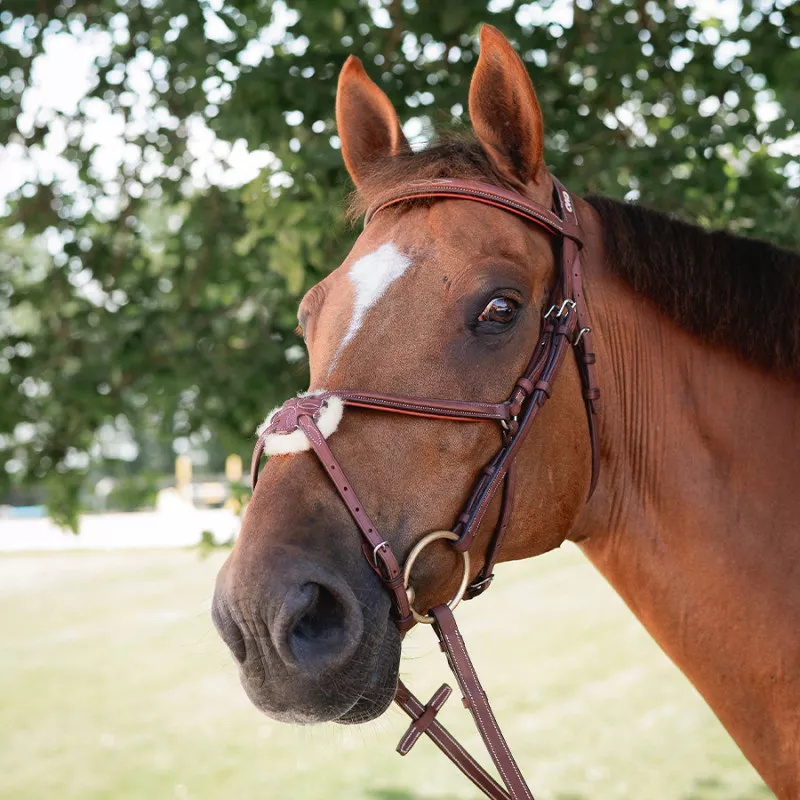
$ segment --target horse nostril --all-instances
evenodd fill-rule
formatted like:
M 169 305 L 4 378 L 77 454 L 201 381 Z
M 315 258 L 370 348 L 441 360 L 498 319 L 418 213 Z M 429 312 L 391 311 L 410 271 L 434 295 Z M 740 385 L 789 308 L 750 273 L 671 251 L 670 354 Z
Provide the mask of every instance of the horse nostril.
M 329 589 L 321 584 L 311 582 L 301 585 L 293 602 L 295 613 L 287 631 L 289 648 L 298 666 L 306 672 L 332 668 L 345 662 L 351 655 L 360 638 L 361 630 L 360 619 Z
M 305 611 L 295 624 L 292 634 L 300 639 L 311 640 L 319 638 L 335 638 L 343 626 L 343 608 L 330 591 L 319 584 L 307 583 L 301 589 L 301 593 L 308 597 L 308 604 Z

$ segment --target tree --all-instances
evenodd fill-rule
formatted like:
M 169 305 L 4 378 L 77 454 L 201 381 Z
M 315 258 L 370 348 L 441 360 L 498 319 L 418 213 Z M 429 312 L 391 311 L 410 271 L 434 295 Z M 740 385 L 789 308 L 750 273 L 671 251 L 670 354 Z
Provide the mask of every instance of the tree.
M 529 64 L 546 121 L 547 157 L 555 173 L 574 190 L 628 197 L 703 222 L 798 247 L 797 205 L 800 170 L 795 119 L 800 119 L 800 6 L 783 0 L 745 1 L 738 20 L 699 19 L 690 6 L 661 0 L 577 0 L 574 8 L 508 0 L 415 0 L 271 3 L 266 0 L 6 0 L 0 12 L 0 131 L 6 157 L 30 164 L 30 178 L 8 196 L 1 222 L 0 327 L 3 339 L 0 355 L 0 489 L 42 482 L 52 511 L 74 523 L 79 488 L 104 451 L 97 432 L 104 426 L 207 441 L 244 453 L 264 412 L 305 383 L 305 366 L 293 333 L 296 305 L 304 290 L 338 265 L 354 235 L 342 218 L 342 200 L 348 190 L 333 119 L 336 77 L 347 54 L 358 53 L 395 104 L 413 142 L 423 142 L 435 129 L 464 127 L 468 80 L 476 57 L 478 25 L 488 20 L 509 36 Z M 73 108 L 36 108 L 35 89 L 43 55 L 68 36 L 93 49 L 90 90 Z M 228 167 L 247 151 L 261 153 L 262 172 L 244 186 L 232 185 Z M 102 130 L 117 129 L 119 158 L 109 166 Z M 58 153 L 62 167 L 47 167 L 45 152 Z

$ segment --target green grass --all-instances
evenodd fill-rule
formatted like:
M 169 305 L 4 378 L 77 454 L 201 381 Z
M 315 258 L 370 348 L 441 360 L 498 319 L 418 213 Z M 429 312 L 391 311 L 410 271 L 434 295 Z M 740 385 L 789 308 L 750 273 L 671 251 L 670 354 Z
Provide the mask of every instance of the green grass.
M 214 577 L 225 553 L 201 559 L 195 551 L 40 554 L 0 558 L 0 797 L 4 800 L 162 800 L 268 800 L 272 798 L 395 800 L 474 798 L 471 786 L 424 740 L 403 760 L 393 752 L 407 721 L 396 709 L 366 727 L 293 728 L 269 721 L 250 706 L 237 682 L 234 665 L 211 626 L 208 611 Z M 762 800 L 773 797 L 690 685 L 658 649 L 619 600 L 573 547 L 529 562 L 502 567 L 490 593 L 458 610 L 465 636 L 501 724 L 538 800 Z M 422 628 L 408 638 L 402 669 L 408 682 L 425 700 L 448 675 L 431 631 Z M 457 700 L 448 702 L 442 717 L 484 757 L 469 719 Z

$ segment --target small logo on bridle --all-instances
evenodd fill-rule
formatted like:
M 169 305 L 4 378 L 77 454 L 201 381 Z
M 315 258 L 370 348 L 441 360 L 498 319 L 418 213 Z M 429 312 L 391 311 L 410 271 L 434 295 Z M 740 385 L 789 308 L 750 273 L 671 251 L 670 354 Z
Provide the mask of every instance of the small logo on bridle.
M 564 205 L 566 210 L 571 213 L 573 212 L 573 207 L 570 196 L 567 191 L 562 191 Z

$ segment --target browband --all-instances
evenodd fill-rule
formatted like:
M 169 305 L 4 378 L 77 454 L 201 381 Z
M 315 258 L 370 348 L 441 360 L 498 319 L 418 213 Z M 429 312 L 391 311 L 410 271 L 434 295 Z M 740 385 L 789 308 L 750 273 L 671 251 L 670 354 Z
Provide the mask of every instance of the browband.
M 574 223 L 568 219 L 559 217 L 544 206 L 528 199 L 518 193 L 479 181 L 440 178 L 421 181 L 413 181 L 396 188 L 373 203 L 365 214 L 364 227 L 382 210 L 405 201 L 429 198 L 457 198 L 471 200 L 505 210 L 547 229 L 550 233 L 563 236 L 573 240 L 578 246 L 582 248 L 582 237 L 576 218 Z M 569 209 L 572 205 L 568 193 L 564 190 L 563 203 L 569 202 Z

